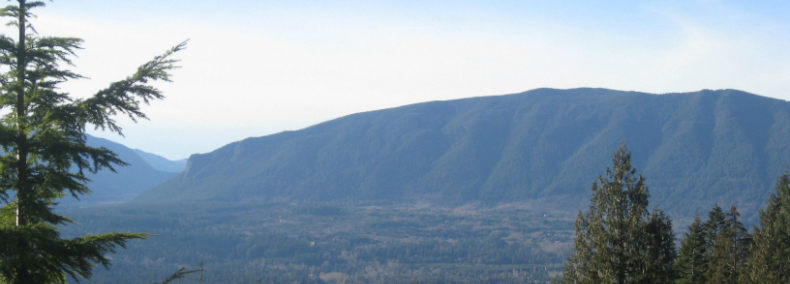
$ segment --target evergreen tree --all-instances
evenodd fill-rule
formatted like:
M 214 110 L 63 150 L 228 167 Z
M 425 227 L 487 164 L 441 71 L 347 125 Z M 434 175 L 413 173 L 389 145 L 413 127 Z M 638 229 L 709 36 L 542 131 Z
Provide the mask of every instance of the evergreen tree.
M 707 240 L 705 228 L 698 215 L 692 224 L 688 228 L 688 232 L 681 243 L 676 269 L 679 275 L 679 283 L 686 284 L 696 283 L 701 284 L 706 282 L 705 274 L 709 266 L 707 255 Z
M 741 279 L 749 253 L 749 246 L 751 241 L 751 237 L 740 221 L 738 221 L 739 214 L 733 205 L 730 211 L 726 216 L 723 227 L 716 236 L 714 240 L 712 253 L 710 253 L 710 267 L 706 273 L 709 283 L 738 283 Z
M 647 242 L 646 241 L 648 255 L 644 260 L 646 264 L 645 275 L 640 283 L 670 283 L 677 279 L 677 272 L 675 267 L 677 255 L 675 247 L 675 236 L 670 218 L 663 212 L 657 210 L 651 213 L 646 226 Z
M 0 10 L 0 15 L 13 18 L 8 24 L 19 29 L 17 38 L 0 36 L 0 64 L 6 72 L 0 76 L 0 109 L 6 110 L 0 122 L 0 144 L 3 154 L 0 158 L 0 200 L 7 204 L 0 212 L 0 281 L 12 283 L 41 283 L 64 282 L 66 276 L 90 278 L 92 269 L 97 263 L 107 267 L 110 262 L 105 255 L 114 251 L 117 246 L 124 247 L 128 240 L 146 238 L 149 234 L 117 232 L 66 239 L 60 237 L 57 226 L 72 223 L 70 219 L 52 212 L 57 200 L 66 195 L 78 196 L 89 192 L 84 171 L 95 172 L 102 169 L 124 164 L 110 150 L 86 146 L 85 127 L 105 129 L 121 134 L 121 130 L 112 117 L 117 114 L 125 115 L 133 120 L 147 117 L 140 111 L 139 104 L 163 98 L 159 91 L 146 83 L 157 80 L 169 81 L 168 71 L 175 67 L 171 55 L 184 47 L 183 43 L 138 68 L 136 74 L 115 83 L 86 99 L 73 99 L 58 89 L 58 84 L 83 77 L 62 67 L 71 65 L 70 57 L 80 48 L 81 40 L 76 38 L 38 37 L 28 20 L 34 16 L 30 9 L 44 6 L 44 2 L 19 0 L 18 4 Z
M 751 256 L 748 266 L 748 277 L 751 283 L 790 283 L 790 222 L 790 186 L 790 179 L 786 172 L 777 179 L 775 187 L 776 195 L 771 194 L 764 210 L 760 210 L 759 219 L 760 227 L 754 227 L 753 242 Z
M 613 154 L 613 167 L 606 170 L 607 179 L 601 176 L 593 184 L 590 211 L 584 215 L 580 213 L 576 223 L 576 235 L 572 254 L 565 263 L 562 281 L 566 283 L 658 283 L 662 281 L 674 281 L 673 267 L 675 255 L 671 223 L 665 214 L 657 212 L 651 215 L 647 210 L 649 193 L 642 176 L 636 174 L 636 170 L 631 166 L 630 155 L 625 146 L 621 145 L 620 149 Z
M 707 242 L 707 246 L 706 250 L 707 256 L 710 259 L 713 252 L 715 242 L 718 236 L 725 226 L 726 215 L 718 204 L 715 204 L 714 206 L 708 214 L 708 219 L 705 223 L 704 226 Z
M 603 283 L 593 265 L 591 265 L 593 256 L 593 246 L 591 236 L 589 230 L 589 223 L 586 216 L 579 212 L 575 225 L 576 236 L 573 243 L 574 247 L 572 253 L 564 265 L 563 270 L 563 277 L 562 281 L 558 280 L 553 281 L 556 283 L 563 283 L 586 284 Z

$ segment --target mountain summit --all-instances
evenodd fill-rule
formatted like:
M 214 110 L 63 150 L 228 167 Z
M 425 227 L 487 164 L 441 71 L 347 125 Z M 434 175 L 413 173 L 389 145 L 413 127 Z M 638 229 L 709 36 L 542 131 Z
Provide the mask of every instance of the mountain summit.
M 724 90 L 658 95 L 644 93 L 585 88 L 568 90 L 538 89 L 518 94 L 423 103 L 350 115 L 300 130 L 247 139 L 229 144 L 211 153 L 191 155 L 185 171 L 168 181 L 138 196 L 137 202 L 247 201 L 354 201 L 377 200 L 447 202 L 500 202 L 562 196 L 589 197 L 591 182 L 607 168 L 612 152 L 624 141 L 633 153 L 633 164 L 647 179 L 652 203 L 671 212 L 686 214 L 705 212 L 716 202 L 736 205 L 744 212 L 755 212 L 771 190 L 774 179 L 790 165 L 790 103 L 734 90 Z

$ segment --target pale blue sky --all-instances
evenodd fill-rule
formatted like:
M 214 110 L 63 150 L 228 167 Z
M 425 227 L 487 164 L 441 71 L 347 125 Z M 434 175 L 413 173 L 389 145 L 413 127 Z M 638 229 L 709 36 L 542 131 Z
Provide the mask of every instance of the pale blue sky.
M 126 138 L 95 132 L 91 133 L 173 159 L 184 158 L 193 153 L 203 153 L 244 138 L 298 129 L 347 114 L 427 101 L 514 93 L 542 87 L 564 88 L 593 87 L 660 93 L 732 88 L 786 100 L 790 99 L 790 1 L 292 1 L 204 1 L 200 0 L 152 1 L 63 0 L 48 3 L 34 23 L 41 34 L 80 37 L 86 40 L 75 70 L 93 79 L 70 83 L 64 88 L 82 96 L 131 73 L 136 66 L 185 39 L 191 39 L 188 49 L 179 54 L 184 68 L 174 71 L 174 83 L 158 84 L 169 98 L 144 108 L 152 120 L 133 124 L 124 121 Z

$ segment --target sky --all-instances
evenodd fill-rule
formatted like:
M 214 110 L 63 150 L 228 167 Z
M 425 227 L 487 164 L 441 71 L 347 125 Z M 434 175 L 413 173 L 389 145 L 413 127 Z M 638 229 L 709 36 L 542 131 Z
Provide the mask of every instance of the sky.
M 173 71 L 172 82 L 154 83 L 168 97 L 143 108 L 150 120 L 134 122 L 118 117 L 125 136 L 90 129 L 89 133 L 174 160 L 212 151 L 234 141 L 303 128 L 346 115 L 428 101 L 518 93 L 543 87 L 564 89 L 590 87 L 653 93 L 691 92 L 706 89 L 734 89 L 790 101 L 790 1 L 493 1 L 489 0 L 419 1 L 405 0 L 389 1 L 143 0 L 127 1 L 89 0 L 57 0 L 38 10 L 33 24 L 40 35 L 78 37 L 86 40 L 71 69 L 91 79 L 67 82 L 61 88 L 76 97 L 88 97 L 104 87 L 133 73 L 138 66 L 189 38 L 187 49 L 177 53 L 181 68 Z M 14 35 L 7 27 L 2 33 Z

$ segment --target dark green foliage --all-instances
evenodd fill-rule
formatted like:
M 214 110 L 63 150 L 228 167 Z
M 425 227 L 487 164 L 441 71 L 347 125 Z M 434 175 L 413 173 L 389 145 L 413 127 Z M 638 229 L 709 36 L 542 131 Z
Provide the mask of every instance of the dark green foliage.
M 714 249 L 717 238 L 725 227 L 726 223 L 727 216 L 718 204 L 715 204 L 713 208 L 709 211 L 708 216 L 708 220 L 705 222 L 704 227 L 707 241 L 707 245 L 706 252 L 708 255 L 709 260 Z
M 775 187 L 776 193 L 771 195 L 765 209 L 760 211 L 760 227 L 754 227 L 753 242 L 749 264 L 749 273 L 748 278 L 751 283 L 764 283 L 769 284 L 790 283 L 790 179 L 786 172 L 777 179 Z
M 574 240 L 572 253 L 569 257 L 564 266 L 563 273 L 563 279 L 555 282 L 562 283 L 582 284 L 585 283 L 598 283 L 602 281 L 598 273 L 593 273 L 596 268 L 594 257 L 594 249 L 592 245 L 592 239 L 590 235 L 589 223 L 586 217 L 580 213 L 575 223 L 575 228 L 576 236 Z
M 201 272 L 201 277 L 200 279 L 202 284 L 202 275 L 203 269 L 202 267 L 200 268 L 202 269 L 185 271 L 185 268 L 181 268 L 176 272 L 167 278 L 162 282 L 153 284 L 167 284 L 175 280 L 182 279 L 188 275 L 189 274 Z
M 3 225 L 0 229 L 0 253 L 2 260 L 0 267 L 0 274 L 11 283 L 46 283 L 63 281 L 65 274 L 74 277 L 80 276 L 88 279 L 93 275 L 92 270 L 96 264 L 100 264 L 106 268 L 110 265 L 110 260 L 105 256 L 109 253 L 115 253 L 115 246 L 126 248 L 126 242 L 131 239 L 145 239 L 150 235 L 143 233 L 120 233 L 116 232 L 97 235 L 89 235 L 68 239 L 61 238 L 57 228 L 43 223 L 38 223 L 33 225 L 21 226 Z M 25 270 L 30 271 L 24 280 L 15 277 Z
M 706 282 L 705 274 L 709 266 L 707 253 L 708 243 L 705 228 L 698 215 L 692 224 L 688 226 L 688 230 L 681 244 L 676 269 L 679 276 L 678 282 L 684 284 L 689 284 L 694 283 L 701 284 Z
M 580 89 L 566 90 L 538 89 L 520 94 L 426 103 L 350 115 L 297 131 L 291 131 L 235 142 L 210 153 L 193 155 L 186 171 L 156 189 L 143 193 L 137 200 L 142 202 L 243 201 L 322 201 L 329 200 L 349 202 L 377 200 L 411 201 L 428 200 L 434 203 L 501 202 L 558 196 L 577 198 L 580 206 L 571 210 L 583 209 L 589 198 L 588 185 L 606 165 L 612 149 L 624 140 L 630 144 L 635 158 L 632 163 L 651 179 L 651 203 L 676 216 L 693 217 L 696 212 L 706 212 L 715 203 L 737 205 L 747 223 L 755 222 L 758 209 L 768 195 L 772 181 L 790 161 L 790 103 L 733 90 L 703 91 L 693 93 L 656 95 L 600 89 Z
M 613 166 L 606 171 L 606 178 L 600 176 L 592 187 L 593 193 L 589 212 L 583 215 L 580 213 L 576 223 L 576 234 L 573 250 L 564 267 L 563 275 L 565 283 L 667 283 L 675 280 L 674 263 L 676 255 L 674 245 L 674 236 L 669 218 L 662 212 L 657 211 L 650 215 L 647 209 L 649 193 L 641 175 L 636 176 L 636 169 L 631 166 L 631 155 L 622 143 L 620 149 L 613 154 Z
M 706 274 L 709 283 L 739 283 L 746 273 L 746 265 L 749 255 L 749 248 L 752 238 L 739 220 L 739 214 L 733 205 L 727 214 L 723 225 L 713 241 L 712 250 L 709 255 L 710 266 Z
M 645 227 L 647 251 L 645 273 L 645 277 L 639 282 L 644 283 L 671 283 L 678 278 L 676 263 L 677 253 L 675 247 L 675 236 L 670 218 L 664 212 L 656 210 L 652 212 Z
M 82 42 L 78 38 L 37 37 L 29 33 L 33 28 L 27 20 L 34 16 L 29 9 L 45 6 L 43 2 L 18 0 L 18 5 L 2 8 L 0 15 L 13 18 L 9 24 L 18 28 L 19 33 L 16 39 L 0 35 L 0 64 L 6 72 L 0 76 L 0 108 L 7 111 L 0 121 L 0 143 L 3 155 L 0 159 L 0 201 L 7 202 L 3 209 L 0 231 L 0 273 L 3 280 L 12 283 L 45 283 L 65 281 L 66 275 L 90 278 L 95 264 L 109 265 L 108 253 L 113 253 L 116 246 L 125 247 L 127 240 L 146 238 L 148 233 L 110 233 L 65 239 L 60 237 L 57 226 L 72 223 L 70 219 L 55 213 L 52 207 L 58 199 L 68 195 L 77 196 L 89 193 L 87 172 L 94 173 L 102 169 L 114 170 L 114 166 L 126 164 L 107 148 L 87 146 L 84 131 L 90 126 L 122 133 L 112 117 L 117 114 L 125 115 L 132 119 L 145 118 L 139 107 L 143 103 L 162 98 L 160 92 L 146 83 L 155 80 L 168 80 L 168 72 L 176 62 L 168 57 L 184 47 L 179 45 L 140 67 L 134 75 L 115 83 L 86 99 L 73 99 L 58 89 L 58 84 L 83 77 L 61 67 L 71 64 L 70 58 Z

